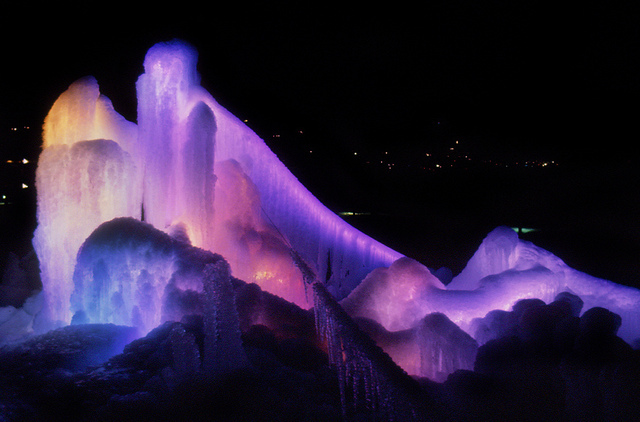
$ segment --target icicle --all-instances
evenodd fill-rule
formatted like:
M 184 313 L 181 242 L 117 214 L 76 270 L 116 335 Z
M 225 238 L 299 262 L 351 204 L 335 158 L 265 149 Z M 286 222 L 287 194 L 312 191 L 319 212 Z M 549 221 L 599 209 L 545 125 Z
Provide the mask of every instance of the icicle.
M 356 415 L 361 416 L 366 415 L 376 418 L 383 418 L 389 420 L 410 420 L 415 418 L 415 409 L 422 406 L 408 390 L 419 391 L 417 384 L 403 371 L 368 337 L 363 333 L 327 291 L 325 286 L 318 282 L 313 284 L 316 321 L 320 337 L 324 335 L 327 342 L 329 361 L 337 370 L 343 418 L 348 419 Z
M 177 377 L 181 380 L 187 380 L 191 378 L 199 372 L 201 368 L 201 363 L 199 350 L 194 337 L 192 333 L 187 333 L 182 325 L 177 325 L 172 330 L 170 334 L 170 339 L 174 363 L 173 367 L 176 372 Z
M 203 272 L 203 279 L 204 301 L 203 305 L 205 340 L 204 345 L 204 360 L 203 365 L 205 373 L 209 376 L 221 376 L 247 365 L 247 359 L 241 342 L 238 316 L 233 289 L 231 285 L 229 265 L 225 260 L 221 259 L 216 262 L 206 265 Z

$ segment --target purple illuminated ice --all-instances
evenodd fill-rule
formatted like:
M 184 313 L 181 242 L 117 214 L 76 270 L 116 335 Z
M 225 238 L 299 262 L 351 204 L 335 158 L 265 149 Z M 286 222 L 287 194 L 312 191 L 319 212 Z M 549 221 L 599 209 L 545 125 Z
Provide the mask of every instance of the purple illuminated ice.
M 410 329 L 426 315 L 435 312 L 441 312 L 462 328 L 469 331 L 472 319 L 483 317 L 492 310 L 509 310 L 519 299 L 538 298 L 549 304 L 561 292 L 570 292 L 580 297 L 584 302 L 584 311 L 597 306 L 611 310 L 622 317 L 622 325 L 618 334 L 629 343 L 640 337 L 640 291 L 605 280 L 596 278 L 571 268 L 553 254 L 526 241 L 520 240 L 515 231 L 501 226 L 488 235 L 462 272 L 446 288 L 421 264 L 408 258 L 403 258 L 395 262 L 388 268 L 381 268 L 372 272 L 341 303 L 350 315 L 375 320 L 391 331 Z

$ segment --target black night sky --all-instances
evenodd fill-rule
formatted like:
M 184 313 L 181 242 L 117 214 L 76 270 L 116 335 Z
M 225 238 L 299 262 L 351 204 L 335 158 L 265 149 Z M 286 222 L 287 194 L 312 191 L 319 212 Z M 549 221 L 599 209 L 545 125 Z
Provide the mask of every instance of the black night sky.
M 140 73 L 144 53 L 153 43 L 177 37 L 185 39 L 198 47 L 203 84 L 226 106 L 236 113 L 266 116 L 276 124 L 293 124 L 299 119 L 329 131 L 336 143 L 363 148 L 391 143 L 398 145 L 429 143 L 425 127 L 432 120 L 446 120 L 460 136 L 476 137 L 479 149 L 544 152 L 562 159 L 567 155 L 620 156 L 635 146 L 625 141 L 638 135 L 632 118 L 637 114 L 640 57 L 636 10 L 626 6 L 582 4 L 580 8 L 551 8 L 539 2 L 481 2 L 453 1 L 422 4 L 367 7 L 279 7 L 276 3 L 219 8 L 206 12 L 185 8 L 145 14 L 112 7 L 107 10 L 94 10 L 88 5 L 79 10 L 55 6 L 52 11 L 32 10 L 28 7 L 4 14 L 4 69 L 1 116 L 5 125 L 21 119 L 41 120 L 53 99 L 72 81 L 86 74 L 94 74 L 118 109 L 130 119 L 135 119 L 134 82 Z
M 267 1 L 259 5 L 154 7 L 149 13 L 141 13 L 131 4 L 67 6 L 60 3 L 44 7 L 10 6 L 2 13 L 3 73 L 0 84 L 0 126 L 4 133 L 14 126 L 39 127 L 53 101 L 74 80 L 92 73 L 119 113 L 135 121 L 135 84 L 147 49 L 157 42 L 179 37 L 193 44 L 200 52 L 199 67 L 203 84 L 223 106 L 250 123 L 295 174 L 334 211 L 357 209 L 388 217 L 351 222 L 381 240 L 431 266 L 448 265 L 459 271 L 482 237 L 496 224 L 544 227 L 548 236 L 532 239 L 582 269 L 628 282 L 640 273 L 636 263 L 640 247 L 637 158 L 638 102 L 640 95 L 640 39 L 637 3 L 587 3 L 574 7 L 531 2 L 457 0 L 444 2 L 349 5 L 283 6 Z M 366 169 L 364 161 L 353 161 L 353 152 L 375 159 L 387 152 L 413 170 L 420 164 L 409 158 L 446 150 L 458 139 L 477 162 L 490 160 L 510 163 L 527 160 L 561 163 L 555 170 L 515 175 L 475 168 L 472 174 L 426 177 L 409 170 L 387 177 Z M 28 142 L 2 142 L 2 155 L 37 153 L 37 135 Z M 607 255 L 604 264 L 592 264 L 606 244 Z M 304 130 L 305 138 L 286 136 Z M 304 153 L 315 149 L 314 161 Z

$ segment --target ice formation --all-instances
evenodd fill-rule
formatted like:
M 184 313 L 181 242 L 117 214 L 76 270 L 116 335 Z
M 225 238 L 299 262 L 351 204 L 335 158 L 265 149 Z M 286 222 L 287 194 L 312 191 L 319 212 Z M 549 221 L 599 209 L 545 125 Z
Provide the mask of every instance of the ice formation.
M 501 317 L 522 299 L 537 298 L 548 304 L 565 292 L 578 295 L 587 311 L 600 306 L 621 315 L 620 336 L 630 343 L 640 336 L 640 291 L 577 272 L 549 252 L 519 238 L 513 230 L 501 226 L 489 234 L 463 271 L 446 286 L 425 267 L 359 232 L 320 203 L 247 126 L 217 103 L 199 84 L 196 50 L 181 41 L 153 45 L 144 59 L 144 72 L 137 81 L 138 124 L 126 121 L 113 108 L 92 77 L 80 79 L 59 97 L 44 121 L 43 148 L 37 168 L 38 224 L 33 243 L 40 262 L 47 318 L 55 323 L 108 322 L 138 327 L 142 335 L 166 320 L 178 320 L 189 312 L 203 315 L 207 337 L 201 350 L 195 347 L 194 337 L 179 329 L 171 333 L 176 371 L 186 378 L 199 371 L 216 375 L 244 366 L 239 337 L 239 322 L 230 281 L 231 274 L 307 309 L 314 305 L 318 333 L 327 342 L 329 357 L 338 370 L 344 415 L 372 412 L 378 415 L 415 416 L 416 406 L 407 377 L 357 326 L 353 317 L 407 373 L 442 380 L 456 369 L 471 369 L 478 341 L 485 342 Z M 22 311 L 0 309 L 0 320 L 23 327 L 30 327 L 38 306 L 34 298 Z M 330 275 L 317 281 L 315 274 Z M 340 307 L 333 298 L 343 299 Z
M 473 370 L 478 344 L 474 338 L 462 330 L 442 313 L 433 313 L 427 315 L 411 329 L 396 331 L 389 331 L 372 319 L 362 318 L 356 318 L 357 325 L 403 369 L 411 376 L 425 377 L 438 382 L 444 382 L 450 374 L 458 370 Z
M 293 252 L 320 274 L 333 274 L 329 284 L 336 295 L 345 296 L 371 269 L 390 264 L 401 255 L 356 230 L 326 208 L 296 179 L 251 129 L 221 106 L 199 85 L 196 50 L 180 40 L 154 45 L 144 59 L 144 72 L 137 81 L 138 123 L 128 122 L 114 110 L 110 101 L 100 93 L 97 82 L 92 76 L 75 81 L 57 100 L 44 121 L 43 148 L 37 171 L 38 207 L 38 227 L 34 236 L 34 245 L 40 260 L 48 318 L 59 323 L 69 323 L 72 316 L 70 303 L 73 287 L 72 277 L 80 245 L 99 224 L 117 217 L 141 218 L 159 229 L 169 231 L 178 226 L 195 246 L 220 253 L 227 257 L 234 275 L 255 282 L 267 290 L 306 308 L 311 306 L 310 294 L 304 289 L 303 276 L 291 257 Z

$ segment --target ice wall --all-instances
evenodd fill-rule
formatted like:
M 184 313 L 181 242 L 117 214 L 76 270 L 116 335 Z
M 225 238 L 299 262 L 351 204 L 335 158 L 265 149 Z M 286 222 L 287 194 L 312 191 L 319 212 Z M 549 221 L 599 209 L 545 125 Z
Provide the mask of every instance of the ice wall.
M 382 265 L 389 265 L 401 255 L 351 227 L 321 204 L 286 168 L 255 133 L 221 106 L 199 84 L 196 49 L 183 42 L 173 41 L 154 45 L 145 56 L 144 71 L 136 85 L 138 96 L 138 125 L 127 121 L 115 112 L 110 101 L 100 93 L 96 80 L 90 76 L 76 81 L 57 99 L 45 120 L 43 135 L 43 148 L 38 169 L 38 227 L 34 238 L 52 319 L 68 323 L 71 317 L 69 305 L 76 254 L 84 239 L 101 223 L 120 216 L 142 217 L 158 229 L 169 231 L 180 226 L 193 245 L 228 255 L 233 274 L 261 285 L 264 289 L 307 308 L 312 306 L 299 269 L 290 256 L 296 254 L 319 274 L 328 274 L 327 265 L 331 266 L 329 285 L 337 295 L 345 295 L 371 270 Z M 215 189 L 220 192 L 222 200 L 215 200 Z

